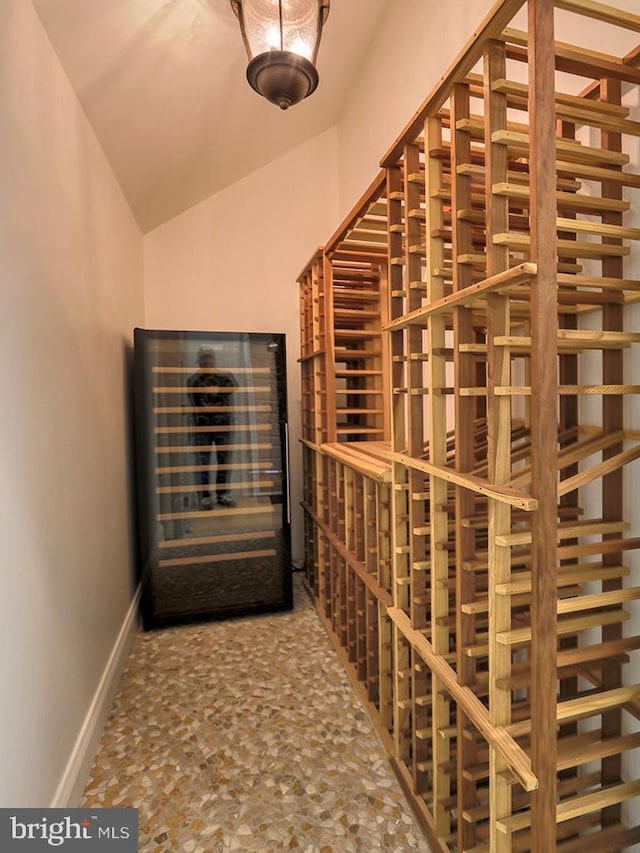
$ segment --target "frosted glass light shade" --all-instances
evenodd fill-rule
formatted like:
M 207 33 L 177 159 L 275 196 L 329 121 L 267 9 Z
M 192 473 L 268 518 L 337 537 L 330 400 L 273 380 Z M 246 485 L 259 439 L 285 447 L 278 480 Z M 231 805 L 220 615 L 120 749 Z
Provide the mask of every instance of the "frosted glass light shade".
M 329 0 L 229 0 L 239 20 L 242 34 L 249 60 L 246 77 L 253 89 L 284 110 L 311 94 L 318 85 L 318 77 L 315 65 L 323 26 L 329 11 Z

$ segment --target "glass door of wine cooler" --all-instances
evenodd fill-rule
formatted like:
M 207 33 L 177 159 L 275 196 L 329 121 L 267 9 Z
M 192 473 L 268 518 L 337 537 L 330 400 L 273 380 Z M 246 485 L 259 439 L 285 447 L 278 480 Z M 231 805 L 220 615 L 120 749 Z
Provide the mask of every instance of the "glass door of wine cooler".
M 285 336 L 280 334 L 158 331 L 134 329 L 134 344 L 138 486 L 139 548 L 144 628 L 153 628 L 176 623 L 287 609 L 292 606 L 288 489 Z

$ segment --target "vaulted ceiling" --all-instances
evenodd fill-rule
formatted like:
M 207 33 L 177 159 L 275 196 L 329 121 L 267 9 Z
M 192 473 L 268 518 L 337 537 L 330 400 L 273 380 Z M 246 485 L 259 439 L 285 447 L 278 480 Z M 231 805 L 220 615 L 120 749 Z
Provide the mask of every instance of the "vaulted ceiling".
M 237 20 L 227 0 L 32 0 L 42 22 L 142 230 L 146 232 L 336 123 L 348 91 L 390 0 L 332 0 L 318 59 L 320 86 L 310 98 L 284 113 L 252 91 L 245 79 L 246 58 Z

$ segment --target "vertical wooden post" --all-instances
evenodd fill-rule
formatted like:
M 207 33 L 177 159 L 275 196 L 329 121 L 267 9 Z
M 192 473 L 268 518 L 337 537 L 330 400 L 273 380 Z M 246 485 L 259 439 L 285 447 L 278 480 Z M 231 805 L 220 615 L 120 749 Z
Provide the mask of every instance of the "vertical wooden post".
M 424 258 L 421 220 L 415 214 L 421 207 L 421 196 L 424 192 L 424 183 L 419 180 L 421 163 L 419 145 L 406 145 L 404 152 L 405 242 L 405 269 L 406 305 L 409 311 L 421 306 L 421 290 L 415 286 L 421 281 Z M 410 538 L 409 571 L 410 616 L 412 625 L 419 629 L 427 629 L 427 574 L 423 569 L 428 547 L 425 500 L 414 500 L 414 494 L 423 491 L 424 476 L 411 469 L 408 473 L 408 507 Z M 422 351 L 422 326 L 412 326 L 406 331 L 407 408 L 407 448 L 411 458 L 423 454 L 425 441 L 424 406 L 421 393 L 424 383 L 422 360 L 415 359 L 414 354 Z M 429 708 L 416 703 L 417 698 L 427 693 L 427 675 L 424 667 L 419 666 L 417 657 L 412 649 L 411 656 L 412 699 L 411 708 L 412 736 L 412 765 L 415 791 L 424 792 L 426 776 L 420 769 L 425 763 L 429 750 L 428 741 L 417 735 L 428 727 Z
M 342 561 L 344 576 L 342 585 L 343 597 L 342 607 L 343 613 L 343 648 L 346 648 L 348 658 L 352 664 L 355 660 L 355 648 L 356 644 L 355 629 L 355 599 L 356 575 L 346 561 Z M 357 546 L 357 528 L 356 524 L 357 504 L 357 480 L 359 476 L 354 470 L 347 466 L 341 464 L 344 480 L 344 501 L 345 535 L 343 541 L 348 552 L 355 553 Z
M 391 498 L 391 526 L 393 565 L 392 579 L 394 605 L 408 613 L 409 606 L 409 513 L 408 504 L 409 496 L 407 470 L 403 465 L 393 462 L 393 486 Z M 392 319 L 403 314 L 404 294 L 408 288 L 404 271 L 402 229 L 406 210 L 401 166 L 394 166 L 387 170 L 387 188 L 389 232 L 389 279 Z M 410 674 L 411 658 L 409 647 L 395 624 L 391 627 L 393 666 L 393 737 L 395 758 L 408 764 L 411 745 L 408 729 L 410 710 L 406 706 L 411 696 Z M 406 401 L 402 392 L 407 382 L 407 372 L 403 332 L 394 332 L 391 337 L 392 381 L 392 448 L 401 452 L 406 450 L 407 432 Z
M 509 596 L 497 594 L 496 587 L 511 580 L 511 556 L 508 549 L 496 545 L 496 537 L 511 531 L 511 508 L 505 503 L 490 499 L 488 508 L 489 616 L 489 706 L 492 723 L 506 726 L 511 720 L 511 695 L 497 686 L 498 680 L 509 678 L 511 670 L 511 650 L 497 641 L 497 633 L 511 629 L 511 600 Z M 507 104 L 505 95 L 492 91 L 492 81 L 506 77 L 505 49 L 501 42 L 491 42 L 487 47 L 484 73 L 487 224 L 487 274 L 491 276 L 509 268 L 509 248 L 492 243 L 494 235 L 508 230 L 509 218 L 508 198 L 493 194 L 493 187 L 507 179 L 507 147 L 492 142 L 492 134 L 507 127 Z M 510 384 L 511 358 L 508 347 L 494 345 L 494 337 L 510 335 L 510 307 L 508 297 L 492 293 L 488 298 L 487 341 L 487 369 L 488 471 L 490 481 L 500 485 L 509 481 L 511 474 L 511 398 L 493 394 L 496 386 Z M 511 814 L 511 787 L 504 777 L 505 763 L 495 750 L 490 749 L 490 843 L 492 851 L 499 853 L 510 850 L 510 840 L 497 830 L 497 820 Z
M 317 255 L 315 267 L 314 315 L 316 319 L 314 323 L 314 344 L 317 354 L 313 361 L 314 381 L 314 395 L 313 400 L 314 412 L 313 416 L 314 424 L 314 434 L 312 439 L 318 446 L 327 440 L 327 410 L 326 387 L 327 366 L 326 355 L 326 340 L 325 289 L 324 274 L 325 270 L 324 253 L 321 248 Z
M 420 173 L 420 153 L 418 145 L 405 146 L 404 161 L 405 170 L 404 181 L 405 209 L 405 259 L 407 298 L 407 307 L 409 311 L 419 308 L 422 302 L 420 292 L 414 285 L 421 280 L 424 253 L 415 250 L 422 244 L 421 223 L 412 213 L 420 208 L 420 197 L 424 190 L 414 177 Z M 423 475 L 415 471 L 409 471 L 409 524 L 411 532 L 410 569 L 410 617 L 414 628 L 423 629 L 427 627 L 424 604 L 416 604 L 416 599 L 426 594 L 425 571 L 416 572 L 414 568 L 417 563 L 423 564 L 427 549 L 424 531 L 426 520 L 425 501 L 412 500 L 413 493 L 423 491 Z M 424 406 L 422 392 L 424 385 L 423 362 L 415 357 L 415 353 L 421 353 L 423 348 L 423 328 L 419 325 L 412 325 L 406 330 L 407 342 L 406 362 L 408 399 L 407 440 L 408 453 L 412 458 L 420 457 L 424 451 L 425 437 Z
M 458 84 L 454 87 L 451 103 L 452 129 L 451 152 L 452 208 L 452 261 L 453 291 L 461 291 L 473 283 L 472 265 L 459 263 L 458 257 L 473 253 L 473 227 L 471 217 L 462 219 L 455 215 L 457 211 L 472 210 L 471 177 L 457 172 L 457 165 L 471 163 L 471 149 L 469 132 L 457 128 L 459 122 L 470 118 L 470 98 L 468 85 Z M 455 528 L 455 553 L 457 658 L 456 663 L 459 681 L 473 688 L 476 681 L 476 661 L 465 652 L 475 643 L 476 617 L 472 614 L 464 614 L 462 605 L 474 602 L 476 590 L 475 573 L 464 570 L 464 563 L 475 558 L 475 527 L 462 524 L 464 519 L 473 518 L 476 502 L 473 492 L 457 486 L 455 504 L 456 521 Z M 456 445 L 455 459 L 457 471 L 463 473 L 472 471 L 475 463 L 474 428 L 477 400 L 470 396 L 463 396 L 459 389 L 473 387 L 476 375 L 474 354 L 460 351 L 460 344 L 474 343 L 475 339 L 471 310 L 463 305 L 453 311 Z M 468 721 L 459 708 L 457 718 L 457 784 L 458 815 L 476 804 L 476 785 L 468 779 L 466 771 L 477 762 L 475 740 L 467 737 Z M 458 848 L 467 849 L 476 846 L 476 825 L 468 821 L 458 820 Z
M 333 264 L 325 255 L 323 277 L 325 298 L 324 302 L 325 312 L 325 342 L 326 352 L 325 356 L 326 376 L 327 435 L 325 440 L 329 442 L 337 442 L 336 403 L 335 362 L 335 347 L 333 301 L 334 288 L 333 283 Z
M 559 441 L 559 451 L 575 440 L 573 431 L 579 424 L 579 404 L 577 395 L 564 395 L 559 398 L 559 433 L 571 435 L 564 441 Z M 577 386 L 579 381 L 578 355 L 574 353 L 559 353 L 558 377 L 561 385 Z M 577 676 L 559 678 L 558 693 L 559 702 L 577 696 L 579 688 L 579 680 Z M 558 324 L 560 329 L 578 330 L 578 316 L 576 310 L 562 311 L 563 306 L 559 304 Z M 560 504 L 564 512 L 572 510 L 577 521 L 579 510 L 578 490 L 561 497 Z M 557 121 L 560 138 L 576 140 L 576 125 L 567 121 Z M 558 637 L 558 651 L 577 647 L 579 643 L 579 635 Z M 558 739 L 578 734 L 578 722 L 571 721 L 558 728 Z M 579 463 L 575 464 L 559 472 L 560 479 L 565 479 L 579 473 Z M 558 236 L 570 241 L 577 241 L 576 232 L 560 232 Z M 571 775 L 576 776 L 578 772 L 577 768 L 570 768 L 563 772 L 564 778 Z M 563 211 L 565 218 L 578 219 L 577 214 L 572 211 Z M 559 261 L 573 262 L 573 258 L 559 256 Z M 575 539 L 570 542 L 577 545 L 579 540 Z M 571 543 L 564 539 L 566 545 Z
M 383 436 L 386 441 L 391 440 L 391 405 L 390 407 L 392 381 L 390 336 L 387 332 L 381 332 L 380 340 L 381 348 L 381 354 L 380 359 L 382 374 L 380 385 L 382 393 L 379 403 L 383 407 L 382 422 Z M 383 328 L 388 322 L 390 317 L 390 285 L 388 264 L 382 264 L 379 269 L 379 287 L 380 324 Z
M 313 451 L 314 467 L 311 476 L 316 476 L 314 485 L 315 491 L 312 507 L 318 519 L 326 523 L 328 498 L 327 464 L 325 455 L 319 449 Z M 326 615 L 326 603 L 328 596 L 329 569 L 326 551 L 326 536 L 324 530 L 318 528 L 314 521 L 316 541 L 317 565 L 317 600 L 323 614 Z
M 406 293 L 403 275 L 403 263 L 401 263 L 403 238 L 402 230 L 403 224 L 403 201 L 402 170 L 398 164 L 387 169 L 387 182 L 388 238 L 388 286 L 390 294 L 390 320 L 403 316 L 405 299 L 402 294 Z M 404 331 L 391 332 L 389 345 L 391 364 L 391 441 L 393 450 L 402 451 L 406 449 L 406 421 L 404 396 L 398 391 L 406 385 L 406 363 L 404 359 Z
M 538 273 L 531 287 L 531 407 L 532 493 L 540 504 L 532 519 L 532 623 L 531 668 L 532 765 L 540 787 L 532 795 L 532 853 L 547 853 L 556 847 L 556 775 L 557 753 L 556 733 L 557 683 L 556 661 L 557 651 L 557 366 L 557 265 L 555 145 L 555 65 L 553 0 L 528 0 L 531 217 L 531 259 L 537 263 Z
M 393 685 L 391 673 L 393 666 L 392 634 L 389 620 L 386 614 L 386 608 L 382 602 L 378 602 L 378 661 L 379 683 L 379 709 L 381 726 L 388 731 L 393 733 L 393 708 L 392 689 Z M 383 588 L 388 591 L 392 591 L 391 540 L 391 498 L 389 485 L 385 484 L 378 487 L 377 515 L 378 579 Z
M 603 477 L 602 486 L 603 520 L 615 520 L 623 519 L 623 467 Z M 624 429 L 623 396 L 606 395 L 603 399 L 603 430 L 607 435 Z M 604 349 L 602 356 L 602 382 L 609 384 L 624 384 L 622 351 Z M 609 303 L 603 307 L 603 329 L 609 331 L 623 331 L 623 305 L 619 303 Z M 622 772 L 622 756 L 618 754 L 604 759 L 602 763 L 602 785 L 619 783 Z M 622 731 L 622 718 L 621 709 L 615 708 L 602 715 L 603 737 L 619 737 Z M 605 79 L 600 84 L 601 101 L 621 105 L 621 81 Z M 603 670 L 602 689 L 610 689 L 621 686 L 623 682 L 621 663 L 612 663 Z M 603 276 L 620 278 L 624 276 L 622 257 L 609 256 L 603 259 Z M 622 151 L 622 139 L 620 133 L 601 131 L 601 147 L 608 151 Z M 602 198 L 621 200 L 623 196 L 621 184 L 602 181 Z M 602 822 L 604 826 L 619 822 L 621 814 L 621 805 L 617 804 L 602 811 Z M 622 623 L 602 627 L 602 641 L 620 640 L 622 636 Z M 624 216 L 619 211 L 603 214 L 603 223 L 622 226 Z M 622 560 L 622 552 L 603 554 L 603 565 L 618 565 Z M 619 590 L 622 586 L 622 578 L 603 581 L 602 591 Z M 610 448 L 603 455 L 604 460 L 623 451 L 622 442 Z M 603 242 L 621 244 L 619 239 L 604 237 Z
M 448 589 L 449 559 L 447 547 L 448 535 L 448 515 L 447 511 L 448 489 L 446 480 L 433 476 L 429 476 L 431 592 L 431 637 L 435 653 L 444 656 L 449 653 L 449 593 Z M 443 269 L 444 265 L 442 202 L 432 196 L 431 190 L 441 186 L 442 167 L 439 159 L 430 152 L 442 146 L 442 134 L 440 118 L 428 117 L 425 124 L 425 184 L 427 263 L 427 298 L 430 303 L 444 297 Z M 447 441 L 445 323 L 443 315 L 432 315 L 427 318 L 428 397 L 429 461 L 437 465 L 446 465 Z M 436 832 L 439 838 L 446 838 L 451 831 L 451 815 L 445 804 L 451 793 L 451 778 L 446 766 L 450 760 L 450 739 L 439 736 L 439 730 L 449 728 L 451 721 L 450 702 L 441 689 L 439 680 L 433 677 L 433 771 L 434 817 Z M 420 352 L 417 340 L 410 353 Z M 412 448 L 412 455 L 418 456 L 417 448 Z

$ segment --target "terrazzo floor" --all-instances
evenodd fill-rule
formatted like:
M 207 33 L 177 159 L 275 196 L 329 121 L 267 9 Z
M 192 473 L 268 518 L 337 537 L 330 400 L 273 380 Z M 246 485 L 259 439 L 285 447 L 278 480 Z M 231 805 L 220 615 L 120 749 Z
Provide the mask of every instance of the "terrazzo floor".
M 139 808 L 139 850 L 143 853 L 296 850 L 300 853 L 344 853 L 378 851 L 426 851 L 430 849 L 390 767 L 384 751 L 324 631 L 299 577 L 294 575 L 295 606 L 292 612 L 138 634 L 84 794 L 83 806 Z

